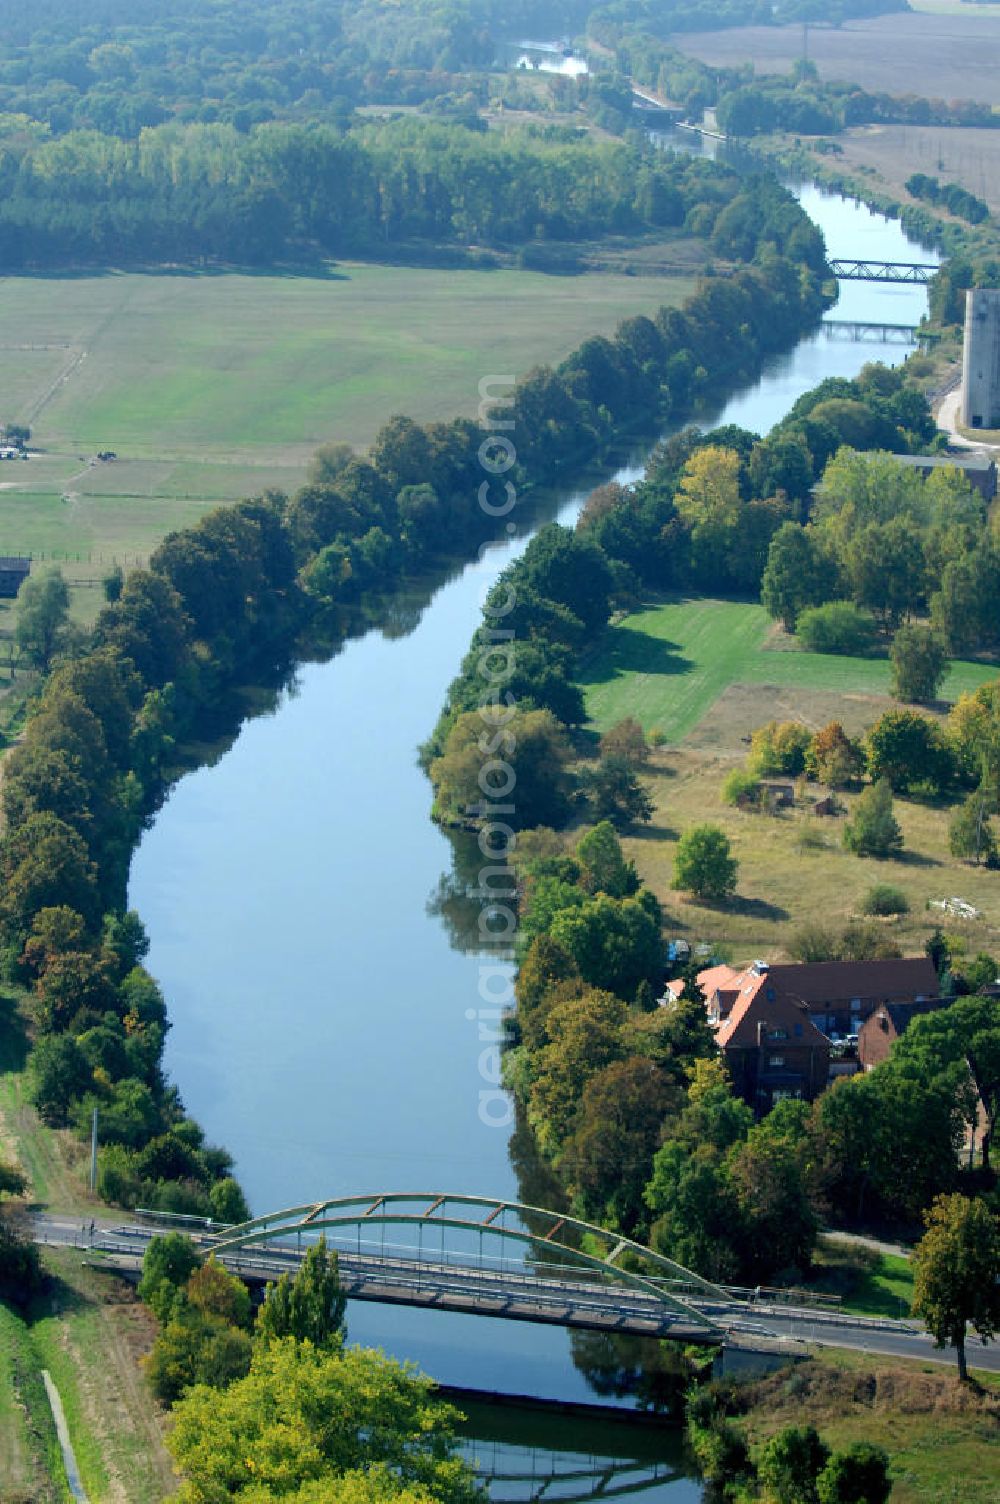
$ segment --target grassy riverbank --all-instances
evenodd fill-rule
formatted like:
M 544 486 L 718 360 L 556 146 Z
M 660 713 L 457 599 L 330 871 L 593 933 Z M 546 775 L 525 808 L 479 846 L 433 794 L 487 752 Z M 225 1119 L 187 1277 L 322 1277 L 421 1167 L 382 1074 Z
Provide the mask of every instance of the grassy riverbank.
M 842 1350 L 818 1349 L 806 1362 L 739 1387 L 734 1398 L 739 1422 L 754 1443 L 761 1443 L 786 1426 L 814 1424 L 828 1445 L 839 1450 L 861 1440 L 885 1447 L 891 1455 L 894 1484 L 890 1504 L 996 1504 L 1000 1497 L 1000 1389 L 995 1375 L 977 1374 L 973 1385 L 962 1386 L 954 1373 L 935 1365 L 887 1359 Z
M 0 1499 L 29 1499 L 44 1504 L 68 1498 L 51 1413 L 40 1375 L 45 1368 L 52 1375 L 60 1394 L 84 1484 L 94 1504 L 155 1504 L 173 1490 L 171 1464 L 162 1444 L 162 1417 L 147 1388 L 140 1364 L 155 1335 L 155 1321 L 128 1285 L 87 1265 L 81 1252 L 50 1248 L 42 1253 L 49 1283 L 26 1310 L 0 1304 Z M 87 1149 L 67 1131 L 46 1128 L 29 1102 L 24 1069 L 28 1044 L 16 994 L 7 990 L 0 998 L 0 1157 L 19 1166 L 30 1181 L 24 1205 L 42 1204 L 73 1217 L 93 1216 L 97 1204 L 86 1190 Z
M 655 804 L 651 823 L 631 830 L 622 845 L 665 908 L 668 931 L 728 948 L 736 958 L 783 951 L 796 928 L 823 916 L 824 925 L 841 928 L 859 914 L 864 893 L 876 882 L 889 882 L 907 895 L 909 912 L 885 923 L 904 953 L 918 953 L 942 915 L 928 905 L 957 893 L 976 907 L 981 918 L 957 922 L 970 954 L 1000 947 L 1000 903 L 993 874 L 953 858 L 948 843 L 949 806 L 898 797 L 895 810 L 904 832 L 904 851 L 898 859 L 876 864 L 842 849 L 843 818 L 816 819 L 810 812 L 816 793 L 807 791 L 792 809 L 773 816 L 728 806 L 721 797 L 726 773 L 744 761 L 751 732 L 769 720 L 798 720 L 815 729 L 837 719 L 851 735 L 860 735 L 892 706 L 888 660 L 803 653 L 771 622 L 759 604 L 698 599 L 665 603 L 636 613 L 605 632 L 580 676 L 592 727 L 601 732 L 628 715 L 666 738 L 643 774 Z M 723 826 L 741 867 L 737 895 L 729 904 L 707 905 L 672 891 L 674 853 L 682 830 L 705 821 Z M 996 665 L 955 661 L 941 690 L 943 702 L 998 676 Z M 842 802 L 849 808 L 857 796 L 846 793 Z
M 45 1261 L 50 1278 L 49 1287 L 25 1313 L 0 1305 L 0 1475 L 3 1499 L 28 1499 L 44 1504 L 68 1498 L 51 1412 L 42 1382 L 42 1369 L 49 1372 L 58 1388 L 84 1487 L 94 1504 L 158 1504 L 176 1485 L 162 1439 L 162 1418 L 147 1389 L 140 1364 L 155 1335 L 155 1320 L 126 1284 L 87 1266 L 82 1255 L 69 1250 L 46 1250 Z

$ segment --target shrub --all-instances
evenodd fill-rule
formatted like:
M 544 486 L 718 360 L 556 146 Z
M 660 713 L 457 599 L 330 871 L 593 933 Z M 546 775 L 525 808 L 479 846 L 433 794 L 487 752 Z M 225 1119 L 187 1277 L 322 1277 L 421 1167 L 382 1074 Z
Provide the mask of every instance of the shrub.
M 813 922 L 808 922 L 798 928 L 791 937 L 788 946 L 789 954 L 796 960 L 807 963 L 825 962 L 837 959 L 839 947 L 836 936 L 821 924 Z
M 730 805 L 742 805 L 757 800 L 760 792 L 760 779 L 746 768 L 737 768 L 730 772 L 723 783 L 722 794 L 724 802 Z
M 847 736 L 840 722 L 831 722 L 813 736 L 806 754 L 806 772 L 832 788 L 841 788 L 860 778 L 864 765 L 864 755 L 860 747 Z
M 806 726 L 790 721 L 780 723 L 772 721 L 760 727 L 752 735 L 748 767 L 755 775 L 762 776 L 777 774 L 796 776 L 804 771 L 806 764 L 806 755 L 812 741 L 812 733 Z
M 823 605 L 806 609 L 800 614 L 795 631 L 805 649 L 818 653 L 863 656 L 871 652 L 874 640 L 874 623 L 871 615 L 849 601 L 834 601 Z
M 899 889 L 889 884 L 876 884 L 867 891 L 861 905 L 862 912 L 867 915 L 878 916 L 887 916 L 904 914 L 909 911 L 909 902 L 905 894 Z

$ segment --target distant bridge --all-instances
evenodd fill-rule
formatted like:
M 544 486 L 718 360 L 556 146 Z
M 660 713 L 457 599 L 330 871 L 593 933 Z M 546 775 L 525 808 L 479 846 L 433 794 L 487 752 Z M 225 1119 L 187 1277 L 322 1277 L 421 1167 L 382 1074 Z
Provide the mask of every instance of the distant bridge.
M 858 343 L 896 344 L 910 346 L 937 339 L 938 335 L 932 331 L 924 331 L 918 326 L 906 324 L 870 322 L 828 318 L 823 320 L 822 327 L 830 340 Z
M 838 258 L 830 258 L 829 265 L 834 276 L 840 281 L 859 281 L 913 285 L 927 285 L 938 270 L 936 265 L 925 263 L 896 262 Z

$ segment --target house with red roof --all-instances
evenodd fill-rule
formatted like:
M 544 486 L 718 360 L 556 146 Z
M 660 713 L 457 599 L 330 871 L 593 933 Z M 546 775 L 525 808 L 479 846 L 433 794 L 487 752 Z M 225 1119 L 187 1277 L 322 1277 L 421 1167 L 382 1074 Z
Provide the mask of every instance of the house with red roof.
M 866 1019 L 881 1008 L 933 1004 L 939 999 L 937 973 L 927 956 L 884 960 L 769 965 L 760 960 L 741 970 L 723 964 L 707 968 L 696 977 L 720 1048 L 724 1053 L 738 1093 L 761 1115 L 782 1097 L 793 1096 L 811 1100 L 827 1086 L 830 1070 L 830 1035 L 856 1035 Z
M 807 1004 L 772 985 L 766 963 L 757 962 L 740 973 L 728 966 L 717 966 L 700 973 L 696 981 L 705 996 L 709 1019 L 738 1093 L 761 1117 L 784 1098 L 814 1099 L 826 1087 L 829 1076 L 830 1042 L 811 1019 Z

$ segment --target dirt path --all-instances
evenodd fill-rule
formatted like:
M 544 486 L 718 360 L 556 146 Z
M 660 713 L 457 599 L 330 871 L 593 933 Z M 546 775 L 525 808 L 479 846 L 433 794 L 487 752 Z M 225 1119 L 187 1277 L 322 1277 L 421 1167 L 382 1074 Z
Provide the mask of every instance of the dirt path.
M 877 1253 L 907 1258 L 911 1256 L 912 1250 L 904 1245 L 880 1240 L 869 1236 L 838 1231 L 825 1231 L 820 1235 L 825 1240 L 846 1246 L 857 1245 Z

